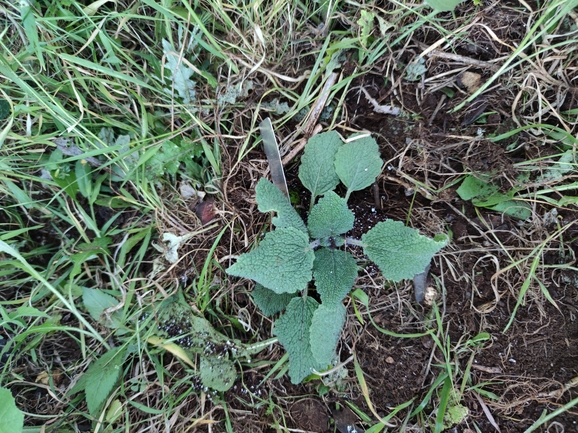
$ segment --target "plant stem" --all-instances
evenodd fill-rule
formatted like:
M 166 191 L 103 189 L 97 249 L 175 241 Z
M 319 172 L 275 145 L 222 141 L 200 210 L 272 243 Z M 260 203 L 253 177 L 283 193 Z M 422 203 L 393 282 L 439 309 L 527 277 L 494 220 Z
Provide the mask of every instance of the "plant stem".
M 245 346 L 243 349 L 243 354 L 246 355 L 253 355 L 258 353 L 269 346 L 279 341 L 276 337 L 264 341 L 249 345 Z
M 363 241 L 361 240 L 350 237 L 346 237 L 345 240 L 345 245 L 354 246 L 359 246 L 363 247 L 364 245 Z
M 309 244 L 310 249 L 314 250 L 315 248 L 319 247 L 320 243 L 320 241 L 321 240 L 317 239 L 313 241 Z

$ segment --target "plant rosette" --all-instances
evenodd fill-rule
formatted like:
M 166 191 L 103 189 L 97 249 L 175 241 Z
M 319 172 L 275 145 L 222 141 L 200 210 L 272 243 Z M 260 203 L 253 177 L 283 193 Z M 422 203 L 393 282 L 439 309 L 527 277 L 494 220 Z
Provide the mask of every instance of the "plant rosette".
M 447 236 L 442 234 L 431 239 L 421 235 L 417 230 L 407 227 L 402 222 L 388 220 L 380 222 L 359 239 L 348 238 L 344 235 L 354 227 L 355 215 L 346 205 L 351 193 L 368 187 L 374 183 L 382 168 L 378 145 L 372 137 L 364 136 L 345 143 L 335 131 L 315 135 L 306 145 L 299 170 L 299 177 L 302 183 L 312 194 L 312 205 L 306 224 L 279 189 L 266 179 L 261 178 L 256 187 L 256 199 L 260 212 L 276 212 L 272 220 L 275 230 L 268 233 L 255 249 L 242 255 L 226 271 L 229 275 L 250 279 L 258 283 L 251 294 L 259 308 L 268 316 L 284 311 L 274 324 L 274 333 L 289 355 L 289 373 L 292 383 L 297 384 L 313 373 L 322 371 L 333 365 L 336 359 L 336 347 L 346 316 L 346 310 L 342 302 L 352 289 L 358 274 L 357 262 L 349 252 L 340 249 L 347 245 L 361 246 L 366 256 L 378 266 L 386 279 L 396 282 L 411 278 L 425 270 L 432 258 L 447 242 Z M 342 182 L 347 189 L 344 198 L 333 191 Z M 321 302 L 308 295 L 311 280 Z

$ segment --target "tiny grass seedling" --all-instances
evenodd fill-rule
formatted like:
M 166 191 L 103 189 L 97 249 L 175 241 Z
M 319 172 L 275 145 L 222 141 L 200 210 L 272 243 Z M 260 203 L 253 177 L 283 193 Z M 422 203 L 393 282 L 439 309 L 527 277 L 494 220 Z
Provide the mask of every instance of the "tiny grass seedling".
M 386 278 L 393 281 L 412 278 L 426 268 L 434 254 L 447 244 L 447 237 L 443 234 L 430 239 L 397 221 L 383 221 L 364 234 L 360 240 L 343 236 L 354 227 L 355 216 L 346 203 L 352 192 L 364 189 L 374 183 L 381 170 L 382 162 L 375 139 L 367 136 L 345 143 L 335 131 L 313 136 L 306 145 L 299 171 L 299 178 L 312 195 L 311 207 L 306 224 L 279 189 L 266 179 L 261 179 L 256 186 L 256 198 L 259 211 L 278 213 L 271 221 L 277 230 L 268 233 L 255 249 L 240 256 L 235 264 L 226 269 L 229 275 L 251 279 L 258 283 L 253 292 L 253 299 L 265 314 L 270 315 L 285 310 L 275 323 L 274 332 L 289 355 L 289 374 L 293 383 L 298 383 L 314 372 L 327 369 L 336 359 L 336 345 L 347 314 L 342 302 L 354 285 L 358 270 L 356 260 L 350 253 L 339 248 L 348 245 L 360 245 L 370 260 L 376 263 Z M 307 295 L 312 279 L 321 303 Z M 347 188 L 344 199 L 333 191 L 341 181 Z M 295 296 L 299 291 L 304 296 Z

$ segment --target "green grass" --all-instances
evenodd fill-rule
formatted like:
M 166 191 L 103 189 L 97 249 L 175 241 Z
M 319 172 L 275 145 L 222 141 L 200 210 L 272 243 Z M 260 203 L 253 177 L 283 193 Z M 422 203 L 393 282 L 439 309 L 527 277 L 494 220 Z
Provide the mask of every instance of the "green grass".
M 219 2 L 214 0 L 200 1 L 77 2 L 59 1 L 5 2 L 0 6 L 0 123 L 0 335 L 10 336 L 3 352 L 7 359 L 0 371 L 0 386 L 10 389 L 25 417 L 26 431 L 72 432 L 81 424 L 98 432 L 183 431 L 194 428 L 233 432 L 242 407 L 265 415 L 267 425 L 283 432 L 290 427 L 287 400 L 272 386 L 257 398 L 241 373 L 239 387 L 248 391 L 232 408 L 221 395 L 200 391 L 192 368 L 161 346 L 151 344 L 140 318 L 148 307 L 156 308 L 165 297 L 181 289 L 197 314 L 206 317 L 223 335 L 258 344 L 270 336 L 271 321 L 255 313 L 254 306 L 242 302 L 248 291 L 244 282 L 229 280 L 223 272 L 233 255 L 232 244 L 251 245 L 262 228 L 225 200 L 244 181 L 246 190 L 267 169 L 254 153 L 260 143 L 258 123 L 270 115 L 284 150 L 289 151 L 317 123 L 314 107 L 328 89 L 326 128 L 346 131 L 349 114 L 344 99 L 364 77 L 383 86 L 420 54 L 411 43 L 417 31 L 429 32 L 442 49 L 451 52 L 452 44 L 464 41 L 478 10 L 470 4 L 463 15 L 437 15 L 425 6 L 396 1 L 380 7 L 372 2 L 324 1 Z M 496 83 L 506 83 L 516 96 L 517 128 L 493 138 L 496 142 L 526 133 L 543 142 L 558 143 L 558 154 L 518 162 L 517 168 L 535 181 L 531 188 L 517 189 L 515 199 L 567 209 L 576 205 L 576 109 L 559 111 L 540 86 L 545 82 L 564 88 L 564 71 L 577 61 L 571 15 L 578 2 L 555 0 L 529 14 L 526 33 L 472 98 Z M 414 335 L 402 335 L 383 329 L 388 336 L 410 338 L 431 334 L 443 358 L 427 391 L 379 419 L 369 411 L 366 415 L 375 433 L 405 409 L 403 425 L 415 424 L 441 432 L 444 414 L 468 392 L 491 398 L 482 385 L 470 383 L 469 368 L 478 346 L 469 339 L 452 342 L 446 332 L 443 311 L 435 309 L 435 315 Z M 548 267 L 541 258 L 545 250 L 560 248 L 567 256 L 571 224 L 560 225 L 544 239 L 530 238 L 531 247 L 510 254 L 496 237 L 494 246 L 507 252 L 508 264 L 501 273 L 524 275 L 516 294 L 517 308 L 525 303 L 532 287 L 549 298 L 539 273 Z M 106 374 L 118 374 L 97 409 L 90 406 L 83 392 L 70 393 L 77 382 L 104 355 L 118 349 L 122 357 L 101 367 Z M 261 359 L 236 361 L 239 372 L 263 372 L 265 385 L 281 378 L 287 369 L 287 360 L 275 345 Z M 202 227 L 192 212 L 191 201 L 181 194 L 184 184 L 199 193 L 218 198 L 218 223 Z M 350 365 L 350 386 L 372 401 L 361 367 Z M 175 262 L 167 261 L 164 234 L 183 237 Z M 86 297 L 87 289 L 98 289 L 103 304 L 92 315 Z M 361 322 L 370 306 L 359 291 L 359 303 L 352 303 Z M 414 181 L 436 197 L 447 185 L 421 184 L 422 179 Z M 537 87 L 524 81 L 530 71 L 544 80 Z M 323 88 L 334 72 L 341 74 L 327 90 Z M 570 410 L 577 403 L 574 399 L 559 410 Z M 555 66 L 552 53 L 565 55 Z M 524 107 L 537 107 L 531 116 Z M 409 58 L 401 56 L 411 46 Z

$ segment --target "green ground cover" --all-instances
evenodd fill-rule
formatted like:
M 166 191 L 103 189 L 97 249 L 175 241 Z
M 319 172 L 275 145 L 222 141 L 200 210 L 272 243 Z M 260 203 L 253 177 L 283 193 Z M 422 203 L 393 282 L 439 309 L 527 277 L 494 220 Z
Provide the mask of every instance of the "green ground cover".
M 304 395 L 337 395 L 371 431 L 440 431 L 457 423 L 483 431 L 470 416 L 465 396 L 477 395 L 491 425 L 496 422 L 487 407 L 502 397 L 482 383 L 471 382 L 474 356 L 492 341 L 488 332 L 451 336 L 441 296 L 431 302 L 416 333 L 399 333 L 379 327 L 372 319 L 376 308 L 366 293 L 376 276 L 367 272 L 341 306 L 348 309 L 347 322 L 341 338 L 357 326 L 370 326 L 399 339 L 433 336 L 431 363 L 440 369 L 421 392 L 397 405 L 377 408 L 354 348 L 331 368 L 315 375 L 301 388 L 289 386 L 290 361 L 273 338 L 272 321 L 261 313 L 248 295 L 253 284 L 225 273 L 240 255 L 252 250 L 271 228 L 267 215 L 256 215 L 255 188 L 260 177 L 269 177 L 269 168 L 261 152 L 260 120 L 271 116 L 287 171 L 314 132 L 338 130 L 345 140 L 356 132 L 347 98 L 364 98 L 358 80 L 379 75 L 384 92 L 402 82 L 438 86 L 449 99 L 458 100 L 442 77 L 464 58 L 451 49 L 469 41 L 480 17 L 492 10 L 487 2 L 464 2 L 453 12 L 438 12 L 426 4 L 399 2 L 307 1 L 233 2 L 208 1 L 29 1 L 0 3 L 0 200 L 0 432 L 26 432 L 249 431 L 288 431 L 295 426 L 286 403 Z M 577 0 L 510 5 L 512 16 L 524 16 L 525 30 L 514 47 L 494 34 L 493 44 L 507 46 L 508 54 L 491 60 L 472 54 L 473 67 L 487 67 L 485 78 L 453 111 L 497 86 L 515 95 L 509 127 L 486 138 L 512 152 L 534 139 L 552 146 L 547 154 L 516 160 L 516 173 L 507 185 L 494 182 L 497 172 L 463 167 L 443 189 L 413 175 L 400 175 L 397 183 L 411 187 L 410 195 L 438 199 L 451 187 L 478 215 L 497 215 L 517 221 L 530 233 L 544 222 L 544 212 L 576 210 L 578 184 L 576 162 L 578 107 Z M 512 290 L 514 308 L 507 318 L 509 327 L 531 294 L 561 311 L 545 281 L 544 272 L 569 271 L 567 285 L 575 284 L 575 219 L 563 220 L 550 213 L 555 223 L 541 239 L 520 239 L 521 255 L 514 255 L 497 237 L 491 247 L 479 242 L 471 248 L 500 248 L 500 273 L 517 272 L 524 277 Z M 555 409 L 546 410 L 527 431 L 574 410 L 578 401 L 574 394 Z M 425 59 L 438 48 L 445 52 L 449 67 L 434 74 Z M 430 43 L 409 59 L 403 56 L 419 33 Z M 428 121 L 409 105 L 401 107 L 403 121 Z M 554 241 L 565 262 L 546 262 Z M 390 177 L 392 160 L 382 154 L 381 178 Z M 488 108 L 473 119 L 481 130 L 492 113 Z M 385 102 L 371 99 L 375 113 L 386 113 Z M 302 191 L 295 191 L 297 209 L 306 207 Z M 407 226 L 414 215 L 412 207 L 402 212 Z M 326 431 L 343 431 L 336 417 Z M 402 289 L 396 282 L 380 282 L 381 288 Z M 451 243 L 457 237 L 447 225 L 443 229 Z M 353 393 L 361 397 L 358 402 L 341 397 Z M 432 284 L 444 294 L 442 278 Z M 480 138 L 467 136 L 465 148 Z M 384 148 L 387 140 L 371 131 Z

